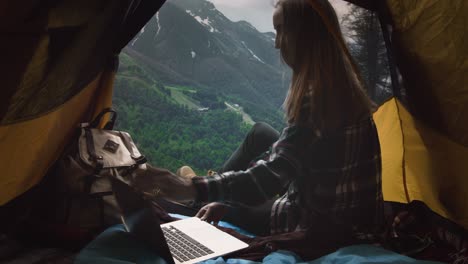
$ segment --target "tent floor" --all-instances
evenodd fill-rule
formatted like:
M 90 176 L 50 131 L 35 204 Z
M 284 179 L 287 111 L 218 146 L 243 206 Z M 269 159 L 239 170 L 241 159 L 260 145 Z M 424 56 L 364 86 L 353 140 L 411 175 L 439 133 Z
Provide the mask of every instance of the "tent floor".
M 0 262 L 3 263 L 15 264 L 24 263 L 30 263 L 65 264 L 69 264 L 73 263 L 74 257 L 77 253 L 68 250 L 56 248 L 42 248 L 37 246 L 31 245 L 27 245 L 16 240 L 9 239 L 5 236 L 0 234 Z

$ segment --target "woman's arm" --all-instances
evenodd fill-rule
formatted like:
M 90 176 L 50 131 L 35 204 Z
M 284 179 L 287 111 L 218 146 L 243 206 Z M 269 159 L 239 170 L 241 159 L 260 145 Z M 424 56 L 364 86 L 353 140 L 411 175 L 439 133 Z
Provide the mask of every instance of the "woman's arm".
M 154 196 L 161 196 L 174 201 L 189 201 L 195 199 L 197 190 L 191 179 L 179 176 L 165 169 L 153 167 L 148 165 L 145 173 L 136 177 L 135 178 L 133 183 L 135 187 L 144 192 Z
M 259 164 L 245 171 L 228 172 L 211 176 L 198 176 L 191 179 L 176 175 L 165 169 L 148 166 L 145 176 L 136 177 L 134 184 L 141 190 L 148 193 L 164 197 L 170 200 L 177 201 L 181 201 L 196 200 L 200 202 L 225 201 L 230 201 L 250 205 L 257 205 L 262 203 L 280 193 L 285 189 L 290 181 L 298 172 L 295 166 L 285 158 L 281 157 L 277 157 L 271 161 Z
M 272 153 L 269 158 L 269 161 L 259 162 L 254 166 L 245 171 L 232 171 L 210 176 L 199 176 L 192 178 L 192 180 L 174 175 L 166 170 L 159 170 L 162 176 L 158 181 L 161 190 L 161 194 L 169 199 L 176 200 L 187 200 L 194 199 L 199 202 L 227 201 L 249 205 L 258 205 L 272 198 L 276 195 L 284 192 L 289 183 L 301 173 L 303 157 L 308 154 L 304 152 L 306 143 L 305 138 L 310 138 L 311 134 L 308 131 L 290 127 L 284 131 L 279 140 L 273 146 Z
M 256 165 L 245 171 L 237 171 L 227 172 L 209 177 L 194 177 L 193 181 L 197 190 L 197 200 L 202 202 L 221 201 L 228 201 L 236 203 L 240 203 L 251 206 L 260 204 L 284 192 L 289 183 L 299 175 L 301 175 L 304 157 L 307 156 L 307 145 L 314 140 L 313 135 L 306 129 L 301 129 L 295 126 L 290 126 L 284 130 L 279 139 L 272 147 L 271 153 L 266 162 L 257 162 Z
M 212 176 L 198 177 L 193 178 L 194 185 L 197 190 L 197 200 L 202 202 L 221 201 L 230 201 L 250 205 L 257 205 L 262 203 L 280 193 L 283 192 L 289 183 L 298 173 L 298 167 L 284 157 L 279 156 L 271 161 L 259 164 L 245 171 L 228 172 Z

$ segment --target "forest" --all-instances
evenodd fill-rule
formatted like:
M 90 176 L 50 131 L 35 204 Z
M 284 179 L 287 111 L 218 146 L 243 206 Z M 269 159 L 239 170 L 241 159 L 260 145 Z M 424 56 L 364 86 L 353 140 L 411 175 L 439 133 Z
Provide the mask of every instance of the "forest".
M 198 175 L 204 175 L 209 169 L 218 170 L 242 141 L 252 124 L 244 122 L 241 114 L 247 114 L 255 121 L 267 122 L 280 131 L 285 126 L 284 113 L 280 108 L 275 111 L 268 110 L 257 103 L 252 102 L 249 94 L 234 94 L 220 87 L 207 87 L 202 85 L 182 86 L 164 82 L 164 76 L 157 76 L 145 62 L 124 50 L 120 56 L 120 64 L 115 86 L 114 105 L 119 115 L 117 128 L 129 132 L 143 154 L 147 156 L 151 164 L 174 171 L 184 165 L 191 165 Z M 373 13 L 350 5 L 350 12 L 341 19 L 344 34 L 349 46 L 351 53 L 359 66 L 366 83 L 366 89 L 370 97 L 379 105 L 392 95 L 389 68 L 385 46 L 377 17 Z M 228 110 L 225 103 L 241 106 L 237 112 Z
M 143 67 L 136 66 L 135 62 L 126 55 L 122 53 L 120 67 L 115 86 L 113 103 L 118 113 L 116 128 L 130 133 L 142 153 L 148 158 L 150 163 L 155 166 L 167 168 L 172 171 L 184 165 L 190 165 L 200 175 L 206 174 L 207 170 L 212 169 L 216 170 L 222 166 L 243 139 L 251 125 L 242 122 L 242 118 L 239 114 L 227 110 L 218 103 L 213 103 L 209 111 L 199 111 L 177 102 L 172 95 L 172 90 L 149 76 Z M 186 88 L 184 94 L 187 99 L 191 100 L 196 104 L 201 103 L 196 99 L 203 100 L 210 98 L 212 102 L 218 100 L 218 95 L 208 96 L 202 92 L 200 96 Z M 193 98 L 189 97 L 193 93 Z

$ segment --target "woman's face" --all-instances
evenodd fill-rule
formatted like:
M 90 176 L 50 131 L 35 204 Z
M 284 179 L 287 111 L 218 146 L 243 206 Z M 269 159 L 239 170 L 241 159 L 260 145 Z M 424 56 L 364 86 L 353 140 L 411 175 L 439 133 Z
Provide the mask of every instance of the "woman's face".
M 293 58 L 294 58 L 292 50 L 288 47 L 288 39 L 286 34 L 285 36 L 284 27 L 284 21 L 283 8 L 281 4 L 275 8 L 275 10 L 273 16 L 273 25 L 276 31 L 275 46 L 276 49 L 280 49 L 282 57 L 285 63 L 292 67 L 293 62 Z
M 276 31 L 275 48 L 280 49 L 281 47 L 281 40 L 283 32 L 284 17 L 283 16 L 283 9 L 281 5 L 278 5 L 275 9 L 274 13 L 273 14 L 273 24 L 274 28 Z

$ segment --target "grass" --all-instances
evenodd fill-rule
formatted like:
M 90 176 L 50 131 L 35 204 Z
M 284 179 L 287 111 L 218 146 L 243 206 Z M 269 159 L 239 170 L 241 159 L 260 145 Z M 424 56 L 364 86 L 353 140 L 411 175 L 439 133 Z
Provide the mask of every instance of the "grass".
M 129 66 L 134 65 L 138 66 L 132 58 L 123 52 L 121 54 L 120 52 L 119 59 L 120 63 L 118 64 L 122 65 L 126 65 Z
M 230 104 L 226 102 L 225 101 L 225 106 L 226 104 L 228 110 L 233 111 L 241 115 L 243 119 L 243 121 L 247 124 L 251 125 L 255 124 L 255 123 L 252 118 L 248 114 L 243 111 L 242 107 L 237 108 Z
M 186 91 L 192 93 L 196 93 L 197 91 L 190 87 L 182 86 L 164 86 L 167 88 L 173 90 Z
M 148 82 L 152 79 L 148 75 L 147 71 L 135 63 L 135 62 L 131 57 L 124 53 L 121 53 L 119 57 L 121 66 L 137 66 L 142 71 L 139 74 L 131 71 L 121 69 L 118 73 L 117 78 L 126 79 L 133 82 L 133 85 L 137 85 L 146 87 L 154 90 L 160 94 L 160 96 L 165 96 L 162 92 L 151 83 Z M 197 110 L 201 107 L 197 101 L 192 99 L 183 93 L 185 92 L 194 93 L 198 92 L 191 87 L 183 86 L 164 86 L 171 91 L 171 98 L 178 104 L 186 106 L 190 109 Z M 149 78 L 148 81 L 144 79 Z M 137 76 L 142 75 L 144 76 Z
M 180 90 L 165 86 L 171 90 L 171 95 L 174 100 L 179 104 L 187 106 L 190 109 L 199 109 L 201 106 L 195 101 L 184 94 L 182 94 L 184 93 Z

